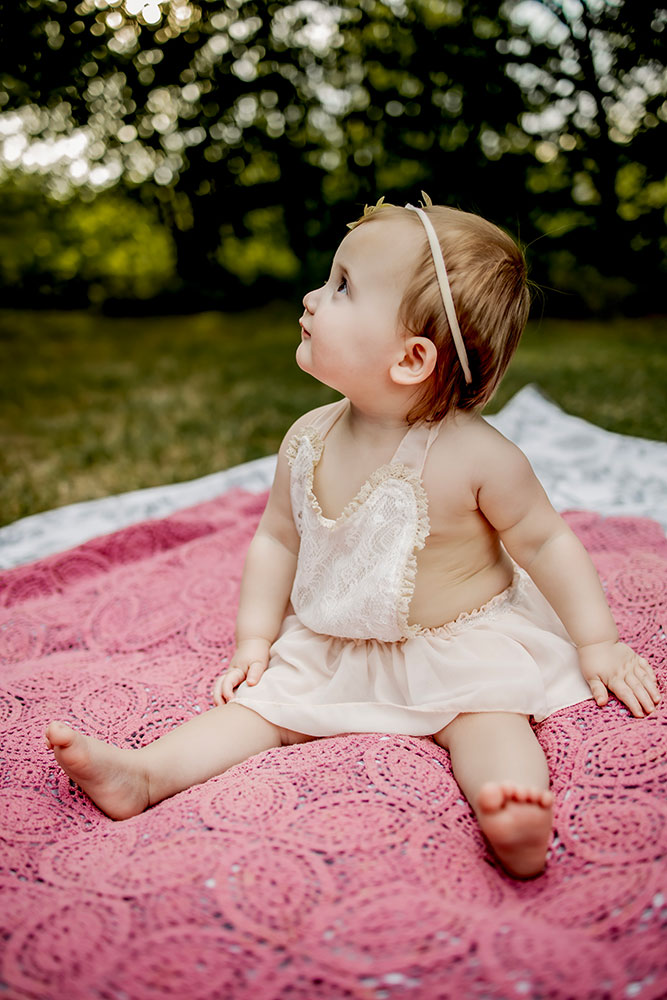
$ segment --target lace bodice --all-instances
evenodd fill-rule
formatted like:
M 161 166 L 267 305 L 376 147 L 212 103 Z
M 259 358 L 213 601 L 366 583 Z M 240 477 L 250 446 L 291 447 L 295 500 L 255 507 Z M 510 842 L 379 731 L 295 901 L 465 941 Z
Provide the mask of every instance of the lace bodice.
M 420 478 L 425 459 L 439 426 L 417 425 L 408 430 L 390 463 L 377 469 L 337 519 L 325 518 L 313 490 L 314 471 L 322 455 L 326 434 L 350 404 L 345 400 L 316 414 L 312 425 L 298 432 L 289 444 L 288 457 L 291 468 L 291 499 L 294 518 L 301 540 L 297 569 L 291 596 L 292 605 L 301 622 L 313 631 L 339 637 L 393 642 L 409 636 L 413 630 L 408 624 L 409 607 L 415 584 L 417 551 L 423 547 L 429 531 L 427 500 Z

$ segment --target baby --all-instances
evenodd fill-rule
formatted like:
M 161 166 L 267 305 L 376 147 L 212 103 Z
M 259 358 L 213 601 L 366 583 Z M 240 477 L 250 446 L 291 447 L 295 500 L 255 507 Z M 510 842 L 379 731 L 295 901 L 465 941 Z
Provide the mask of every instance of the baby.
M 530 723 L 591 696 L 602 707 L 613 692 L 637 718 L 651 712 L 661 697 L 650 665 L 620 641 L 597 574 L 584 548 L 550 504 L 524 455 L 481 417 L 518 344 L 530 307 L 522 252 L 504 232 L 478 216 L 425 202 L 423 208 L 377 205 L 354 224 L 338 249 L 326 284 L 304 296 L 298 366 L 344 397 L 299 418 L 284 438 L 269 499 L 246 559 L 236 629 L 236 653 L 214 686 L 214 707 L 139 750 L 116 748 L 53 721 L 46 730 L 47 743 L 68 775 L 113 819 L 127 818 L 268 748 L 354 731 L 430 736 L 450 753 L 454 773 L 498 861 L 515 877 L 531 877 L 543 870 L 552 828 L 552 803 L 546 759 Z

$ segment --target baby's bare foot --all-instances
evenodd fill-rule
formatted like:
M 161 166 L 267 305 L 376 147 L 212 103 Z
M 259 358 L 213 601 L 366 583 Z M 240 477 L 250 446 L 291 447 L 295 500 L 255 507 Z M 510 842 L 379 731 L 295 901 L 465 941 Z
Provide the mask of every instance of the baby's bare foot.
M 136 751 L 121 749 L 77 732 L 63 722 L 51 722 L 46 730 L 46 741 L 61 767 L 106 814 L 114 819 L 125 819 L 140 813 L 150 804 L 148 781 L 145 771 L 139 767 L 135 757 Z
M 552 827 L 552 810 L 553 796 L 550 791 L 520 786 L 510 783 L 486 783 L 479 791 L 476 810 L 480 826 L 498 859 L 509 874 L 519 878 L 531 878 L 543 870 Z

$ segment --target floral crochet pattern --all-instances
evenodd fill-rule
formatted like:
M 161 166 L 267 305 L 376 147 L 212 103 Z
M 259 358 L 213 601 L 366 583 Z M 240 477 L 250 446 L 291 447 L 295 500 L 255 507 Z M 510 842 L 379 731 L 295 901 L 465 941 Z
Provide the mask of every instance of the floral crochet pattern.
M 447 754 L 426 738 L 349 735 L 266 752 L 125 822 L 111 822 L 64 776 L 42 744 L 44 724 L 55 717 L 122 746 L 140 746 L 211 705 L 210 690 L 222 657 L 230 656 L 241 563 L 266 498 L 238 491 L 159 521 L 146 522 L 0 575 L 0 709 L 3 766 L 0 781 L 0 988 L 10 998 L 191 998 L 197 1000 L 371 1000 L 528 997 L 555 1000 L 636 997 L 657 1000 L 667 994 L 667 784 L 665 703 L 646 720 L 634 720 L 616 700 L 601 711 L 591 701 L 559 712 L 536 728 L 550 762 L 556 801 L 555 834 L 545 875 L 528 883 L 514 882 L 495 865 L 452 776 Z M 596 562 L 623 637 L 651 660 L 666 689 L 667 542 L 659 525 L 639 518 L 608 518 L 576 511 L 567 518 Z

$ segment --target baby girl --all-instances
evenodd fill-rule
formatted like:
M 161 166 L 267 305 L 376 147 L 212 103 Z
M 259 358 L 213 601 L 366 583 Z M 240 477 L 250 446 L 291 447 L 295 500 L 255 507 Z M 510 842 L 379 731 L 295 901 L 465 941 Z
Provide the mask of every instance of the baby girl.
M 234 656 L 214 686 L 214 707 L 139 750 L 114 747 L 53 721 L 45 733 L 60 765 L 109 816 L 120 820 L 269 748 L 353 731 L 430 736 L 450 753 L 453 771 L 495 856 L 511 875 L 528 878 L 544 868 L 553 823 L 547 762 L 530 723 L 590 697 L 604 707 L 611 691 L 638 718 L 652 711 L 661 697 L 650 665 L 621 642 L 600 582 L 585 549 L 551 505 L 524 455 L 480 416 L 512 358 L 528 316 L 529 299 L 524 258 L 510 236 L 480 217 L 425 201 L 423 208 L 378 205 L 356 222 L 337 250 L 327 283 L 304 296 L 296 363 L 344 398 L 300 417 L 283 439 L 269 500 L 249 549 L 241 589 Z

